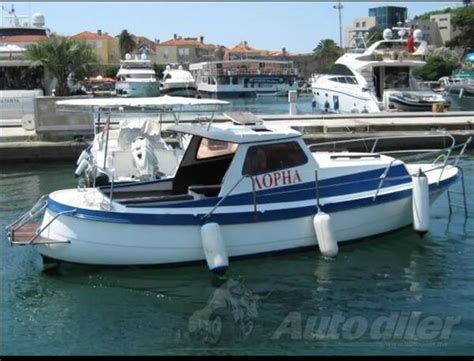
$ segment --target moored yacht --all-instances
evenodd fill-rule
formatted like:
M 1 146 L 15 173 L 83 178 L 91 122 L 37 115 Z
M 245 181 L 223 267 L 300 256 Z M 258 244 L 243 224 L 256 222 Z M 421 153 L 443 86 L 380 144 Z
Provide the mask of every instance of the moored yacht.
M 292 61 L 278 61 L 268 60 L 248 59 L 246 60 L 230 60 L 206 62 L 191 64 L 189 68 L 193 76 L 196 81 L 199 93 L 211 97 L 252 97 L 262 94 L 281 96 L 287 95 L 289 90 L 297 90 L 298 88 L 296 81 L 297 73 Z
M 406 110 L 430 110 L 433 103 L 443 103 L 445 107 L 449 106 L 444 97 L 428 89 L 422 89 L 412 75 L 412 70 L 424 65 L 427 52 L 427 42 L 423 40 L 421 30 L 414 30 L 414 49 L 407 49 L 406 29 L 399 30 L 400 39 L 392 39 L 392 32 L 389 28 L 384 31 L 384 39 L 373 44 L 363 52 L 346 53 L 338 59 L 328 74 L 317 76 L 312 83 L 312 92 L 318 108 L 324 111 L 347 112 L 379 112 L 395 108 Z
M 161 94 L 165 95 L 189 97 L 193 97 L 197 95 L 197 88 L 196 83 L 192 75 L 189 71 L 183 69 L 183 68 L 180 64 L 177 68 L 170 65 L 167 65 L 163 73 L 163 78 L 160 85 L 160 90 Z
M 126 97 L 157 97 L 160 93 L 159 83 L 156 78 L 156 74 L 154 69 L 150 60 L 146 58 L 146 54 L 142 54 L 139 58 L 137 55 L 134 59 L 130 54 L 125 54 L 125 60 L 121 60 L 121 65 L 117 75 L 117 81 L 115 87 L 117 96 Z

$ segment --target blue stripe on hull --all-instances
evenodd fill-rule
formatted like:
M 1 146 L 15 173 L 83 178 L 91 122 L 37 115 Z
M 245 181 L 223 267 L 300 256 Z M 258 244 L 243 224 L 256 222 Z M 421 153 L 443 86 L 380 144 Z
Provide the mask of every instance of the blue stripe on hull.
M 320 198 L 339 196 L 354 193 L 374 190 L 378 188 L 380 181 L 380 177 L 386 169 L 381 168 L 375 170 L 357 173 L 349 175 L 324 179 L 319 181 L 319 190 Z M 257 191 L 256 195 L 258 204 L 264 204 L 299 201 L 310 199 L 315 197 L 315 182 L 308 182 L 300 184 Z M 401 177 L 396 179 L 385 179 L 382 189 L 411 182 L 411 178 L 403 165 L 398 165 L 389 170 L 387 177 Z M 249 204 L 253 204 L 253 196 L 252 192 L 248 192 L 229 196 L 222 202 L 222 206 L 229 206 Z M 222 198 L 217 198 L 185 201 L 177 204 L 173 204 L 173 208 L 212 207 Z M 137 205 L 130 206 L 134 208 L 169 208 L 169 205 Z
M 99 211 L 84 209 L 79 209 L 59 203 L 49 198 L 48 203 L 48 208 L 55 212 L 60 212 L 68 210 L 76 209 L 77 211 L 74 217 L 104 222 L 135 224 L 160 225 L 201 225 L 209 221 L 201 219 L 204 214 L 186 214 L 182 215 L 168 214 L 159 215 L 153 214 L 145 214 Z M 231 224 L 239 224 L 274 221 L 288 219 L 297 218 L 314 215 L 316 212 L 316 199 L 315 205 L 288 209 L 268 210 L 264 212 L 239 212 L 225 213 L 221 214 L 217 213 L 213 214 L 209 220 L 216 222 L 222 225 Z M 364 207 L 390 202 L 411 196 L 412 190 L 408 189 L 387 194 L 379 195 L 374 201 L 372 196 L 359 199 L 356 199 L 323 205 L 322 210 L 329 213 Z M 459 172 L 456 176 L 445 180 L 438 184 L 430 184 L 430 192 L 444 188 L 455 182 L 460 176 Z M 314 195 L 306 199 L 315 199 Z M 283 203 L 281 206 L 286 207 Z

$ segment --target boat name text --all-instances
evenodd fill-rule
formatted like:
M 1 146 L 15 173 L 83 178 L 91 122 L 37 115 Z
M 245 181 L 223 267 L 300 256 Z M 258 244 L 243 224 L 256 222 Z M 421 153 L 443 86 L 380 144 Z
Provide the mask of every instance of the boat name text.
M 301 183 L 302 179 L 298 171 L 299 170 L 283 170 L 285 171 L 280 171 L 272 173 L 267 173 L 263 175 L 254 177 L 257 189 L 263 189 L 277 187 L 281 185 L 288 185 L 292 184 Z

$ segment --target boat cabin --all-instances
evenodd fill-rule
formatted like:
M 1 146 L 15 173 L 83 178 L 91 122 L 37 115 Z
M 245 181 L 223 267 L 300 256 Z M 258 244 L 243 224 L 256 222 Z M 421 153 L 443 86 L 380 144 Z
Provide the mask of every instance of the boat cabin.
M 117 186 L 114 190 L 113 200 L 119 203 L 136 206 L 141 204 L 156 205 L 174 201 L 197 200 L 212 197 L 223 197 L 229 193 L 250 195 L 257 191 L 269 192 L 278 188 L 314 181 L 315 160 L 304 142 L 300 133 L 289 128 L 281 128 L 264 124 L 257 117 L 244 113 L 239 116 L 232 114 L 233 123 L 203 124 L 179 124 L 173 126 L 168 130 L 193 135 L 174 177 L 146 184 L 126 185 Z M 101 188 L 106 195 L 110 191 L 109 187 Z

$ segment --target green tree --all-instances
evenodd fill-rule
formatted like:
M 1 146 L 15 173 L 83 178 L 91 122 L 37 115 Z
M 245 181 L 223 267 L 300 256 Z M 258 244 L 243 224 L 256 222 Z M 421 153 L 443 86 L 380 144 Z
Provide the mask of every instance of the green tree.
M 427 20 L 429 21 L 431 16 L 434 15 L 449 13 L 451 13 L 456 10 L 449 7 L 444 9 L 438 10 L 430 11 L 414 17 L 414 20 Z
M 460 65 L 460 62 L 457 53 L 447 48 L 437 48 L 430 54 L 425 65 L 422 67 L 414 70 L 413 74 L 422 78 L 427 81 L 435 81 L 444 76 L 448 76 L 452 74 L 453 70 L 457 69 Z
M 153 68 L 156 74 L 157 79 L 162 79 L 164 70 L 165 70 L 165 65 L 161 64 L 153 63 Z
M 52 36 L 38 43 L 30 45 L 27 49 L 26 58 L 31 61 L 31 66 L 35 67 L 40 66 L 50 71 L 57 78 L 57 85 L 54 93 L 59 96 L 69 95 L 69 90 L 67 84 L 67 78 L 70 73 L 76 74 L 86 69 L 88 65 L 98 61 L 92 48 L 88 44 L 63 37 L 56 36 Z
M 318 44 L 313 50 L 313 54 L 314 58 L 320 62 L 322 71 L 324 72 L 328 72 L 334 64 L 337 59 L 341 56 L 343 52 L 341 48 L 331 39 L 322 39 Z
M 119 68 L 118 66 L 108 66 L 104 71 L 104 77 L 106 77 L 115 78 L 118 72 Z
M 446 45 L 450 47 L 459 46 L 465 48 L 474 48 L 474 6 L 466 6 L 461 8 L 456 9 L 451 21 L 453 26 L 459 31 L 459 34 L 449 41 Z
M 367 39 L 367 47 L 369 47 L 373 44 L 378 41 L 383 40 L 383 30 L 385 30 L 378 26 L 374 26 L 369 29 Z
M 126 53 L 131 53 L 135 50 L 136 46 L 136 44 L 132 34 L 130 34 L 125 28 L 119 35 L 119 44 L 121 55 L 122 59 Z

